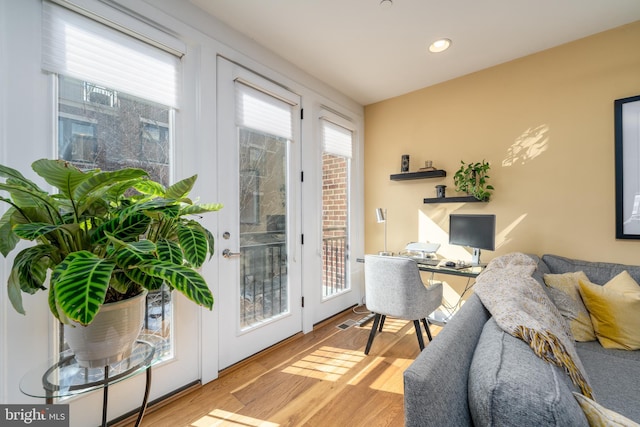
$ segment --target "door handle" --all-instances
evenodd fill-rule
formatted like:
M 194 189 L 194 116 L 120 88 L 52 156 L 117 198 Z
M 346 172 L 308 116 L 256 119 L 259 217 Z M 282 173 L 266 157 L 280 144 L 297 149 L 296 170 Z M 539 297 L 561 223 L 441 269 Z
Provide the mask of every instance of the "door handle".
M 230 251 L 232 250 L 228 249 L 224 249 L 222 253 L 223 257 L 228 258 L 237 257 L 241 256 L 241 253 L 235 253 Z

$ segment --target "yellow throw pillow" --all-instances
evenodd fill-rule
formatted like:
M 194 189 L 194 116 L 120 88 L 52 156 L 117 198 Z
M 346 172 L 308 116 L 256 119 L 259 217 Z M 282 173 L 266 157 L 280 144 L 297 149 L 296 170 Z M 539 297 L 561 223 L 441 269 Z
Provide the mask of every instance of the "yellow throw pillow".
M 581 394 L 573 392 L 574 396 L 584 413 L 590 426 L 593 427 L 640 427 L 640 425 L 616 412 L 606 408 L 592 400 Z
M 603 347 L 630 350 L 640 350 L 640 287 L 627 272 L 623 271 L 603 286 L 579 279 L 579 291 L 585 305 L 590 314 L 596 336 Z
M 588 281 L 588 278 L 583 271 L 560 274 L 544 274 L 544 283 L 552 290 L 549 293 L 551 298 L 563 317 L 567 320 L 570 329 L 575 341 L 595 341 L 596 337 L 590 316 L 582 300 L 579 290 L 579 280 Z

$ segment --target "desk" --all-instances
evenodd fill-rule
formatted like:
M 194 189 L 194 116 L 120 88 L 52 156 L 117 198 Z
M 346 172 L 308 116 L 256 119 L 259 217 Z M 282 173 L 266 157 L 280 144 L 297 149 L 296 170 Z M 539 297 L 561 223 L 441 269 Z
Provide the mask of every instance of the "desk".
M 108 386 L 124 380 L 146 371 L 146 385 L 142 403 L 135 426 L 139 426 L 147 406 L 151 382 L 151 366 L 154 360 L 155 347 L 151 342 L 144 340 L 140 337 L 136 342 L 131 355 L 122 361 L 100 368 L 84 368 L 79 366 L 70 350 L 61 353 L 43 366 L 31 370 L 24 375 L 20 383 L 20 390 L 26 395 L 39 398 L 45 398 L 47 404 L 53 403 L 53 398 L 67 397 L 103 388 L 102 426 L 106 426 L 108 395 Z
M 463 268 L 458 269 L 449 267 L 441 266 L 437 266 L 422 264 L 417 260 L 417 263 L 419 270 L 436 274 L 442 274 L 472 278 L 475 278 L 483 271 L 484 267 L 482 266 L 474 266 Z
M 465 277 L 471 278 L 475 278 L 483 271 L 485 267 L 481 265 L 477 266 L 472 266 L 464 268 L 456 268 L 429 264 L 422 262 L 420 258 L 406 257 L 415 260 L 420 271 L 429 272 L 436 274 L 442 274 Z M 357 258 L 356 261 L 359 262 L 364 263 L 364 258 Z

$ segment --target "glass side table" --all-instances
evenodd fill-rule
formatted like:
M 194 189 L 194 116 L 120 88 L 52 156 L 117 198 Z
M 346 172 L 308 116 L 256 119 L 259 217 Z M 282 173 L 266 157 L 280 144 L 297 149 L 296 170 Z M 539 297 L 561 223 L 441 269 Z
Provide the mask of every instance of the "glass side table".
M 80 367 L 70 350 L 61 353 L 55 358 L 50 360 L 44 365 L 29 371 L 21 378 L 20 389 L 24 395 L 39 398 L 45 398 L 47 404 L 52 404 L 54 398 L 68 397 L 100 389 L 103 391 L 102 426 L 107 426 L 108 386 L 145 372 L 146 376 L 145 392 L 135 425 L 139 426 L 147 406 L 151 382 L 151 369 L 155 354 L 155 347 L 153 337 L 141 335 L 137 340 L 130 356 L 122 361 L 108 365 L 103 368 L 88 368 Z

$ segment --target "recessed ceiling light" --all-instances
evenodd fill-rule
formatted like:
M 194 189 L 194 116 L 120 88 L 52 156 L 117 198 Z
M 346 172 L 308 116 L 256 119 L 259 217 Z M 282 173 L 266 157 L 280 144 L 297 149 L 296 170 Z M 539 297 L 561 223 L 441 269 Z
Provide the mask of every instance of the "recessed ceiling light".
M 390 8 L 393 4 L 393 1 L 391 0 L 381 0 L 379 4 L 379 6 L 386 9 L 386 8 Z
M 451 45 L 451 40 L 446 38 L 445 38 L 434 41 L 429 47 L 429 51 L 433 53 L 437 53 L 442 52 L 448 49 Z

